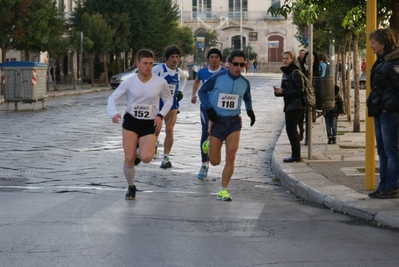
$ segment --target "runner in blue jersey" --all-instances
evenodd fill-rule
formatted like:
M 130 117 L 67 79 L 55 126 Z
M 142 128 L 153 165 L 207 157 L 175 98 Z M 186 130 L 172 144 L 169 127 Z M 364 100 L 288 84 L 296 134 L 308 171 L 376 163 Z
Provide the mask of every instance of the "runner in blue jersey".
M 194 81 L 192 89 L 192 96 L 191 103 L 195 104 L 197 101 L 197 93 L 201 82 L 204 83 L 215 73 L 221 70 L 225 70 L 225 68 L 221 66 L 221 60 L 222 58 L 220 50 L 216 48 L 211 48 L 207 55 L 208 63 L 208 67 L 199 70 L 196 78 Z M 200 106 L 200 116 L 202 128 L 202 131 L 200 145 L 202 164 L 199 172 L 197 176 L 198 179 L 203 180 L 207 178 L 208 171 L 209 167 L 209 159 L 207 154 L 202 151 L 202 145 L 204 141 L 208 138 L 209 134 L 208 135 L 209 121 L 208 116 L 202 104 Z
M 233 50 L 228 57 L 229 65 L 229 69 L 217 72 L 205 82 L 198 92 L 201 101 L 210 121 L 209 136 L 209 152 L 208 152 L 210 163 L 214 166 L 221 164 L 221 149 L 224 141 L 226 151 L 225 164 L 222 174 L 222 181 L 217 196 L 217 200 L 229 201 L 232 199 L 226 189 L 234 172 L 234 163 L 239 144 L 240 133 L 242 125 L 240 114 L 242 100 L 244 100 L 247 113 L 251 120 L 251 127 L 255 122 L 255 116 L 252 108 L 252 104 L 249 81 L 241 75 L 242 70 L 245 65 L 246 58 L 244 52 L 240 50 Z
M 173 132 L 177 117 L 179 105 L 179 101 L 183 98 L 183 92 L 187 79 L 186 75 L 184 74 L 183 70 L 177 67 L 180 60 L 180 54 L 181 52 L 178 46 L 174 45 L 171 45 L 165 48 L 165 63 L 155 66 L 152 70 L 153 73 L 163 78 L 167 81 L 169 88 L 174 100 L 172 106 L 170 110 L 164 119 L 165 123 L 165 131 L 164 150 L 164 154 L 162 162 L 160 167 L 164 169 L 171 168 L 172 166 L 169 157 L 174 140 Z M 160 109 L 163 105 L 162 99 L 160 103 Z M 159 134 L 157 132 L 157 137 Z

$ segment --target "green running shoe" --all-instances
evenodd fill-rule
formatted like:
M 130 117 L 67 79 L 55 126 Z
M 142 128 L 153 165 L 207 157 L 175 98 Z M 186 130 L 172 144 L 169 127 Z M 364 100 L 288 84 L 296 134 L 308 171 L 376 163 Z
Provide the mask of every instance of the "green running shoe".
M 226 201 L 230 201 L 232 200 L 229 194 L 226 189 L 223 189 L 219 191 L 217 197 L 218 200 Z
M 205 140 L 202 144 L 202 151 L 204 154 L 208 154 L 209 150 L 209 138 Z

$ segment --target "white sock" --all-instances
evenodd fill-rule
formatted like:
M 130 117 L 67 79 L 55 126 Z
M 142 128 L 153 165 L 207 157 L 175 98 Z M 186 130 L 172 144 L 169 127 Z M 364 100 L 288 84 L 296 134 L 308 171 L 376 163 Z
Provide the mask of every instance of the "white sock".
M 128 167 L 125 165 L 123 165 L 123 170 L 127 181 L 129 185 L 134 185 L 135 177 L 135 168 L 134 166 L 130 167 Z

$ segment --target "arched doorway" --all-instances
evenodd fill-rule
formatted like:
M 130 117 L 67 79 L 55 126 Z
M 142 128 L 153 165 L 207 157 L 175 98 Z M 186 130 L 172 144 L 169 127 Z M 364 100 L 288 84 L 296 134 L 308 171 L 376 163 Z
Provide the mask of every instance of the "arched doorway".
M 284 47 L 284 38 L 280 36 L 276 35 L 273 35 L 269 37 L 267 42 L 268 52 L 268 62 L 281 62 L 282 60 L 282 55 Z
M 241 49 L 241 35 L 236 35 L 231 38 L 231 45 L 232 49 Z M 243 42 L 243 46 L 242 46 L 243 48 L 246 44 L 246 37 L 244 36 L 242 36 Z

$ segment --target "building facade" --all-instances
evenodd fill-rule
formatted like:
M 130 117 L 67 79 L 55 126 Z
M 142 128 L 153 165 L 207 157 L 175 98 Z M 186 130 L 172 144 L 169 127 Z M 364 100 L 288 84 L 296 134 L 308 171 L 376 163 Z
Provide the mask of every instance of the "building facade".
M 222 50 L 227 47 L 235 49 L 241 49 L 250 47 L 257 55 L 258 62 L 271 63 L 269 62 L 281 63 L 283 51 L 287 50 L 298 52 L 300 48 L 300 43 L 295 39 L 296 28 L 290 16 L 286 19 L 283 16 L 273 17 L 266 11 L 272 6 L 277 8 L 281 6 L 284 0 L 265 0 L 261 1 L 257 0 L 174 0 L 179 7 L 181 15 L 181 25 L 185 24 L 191 27 L 195 38 L 200 31 L 212 30 L 216 31 L 218 39 L 218 48 Z

